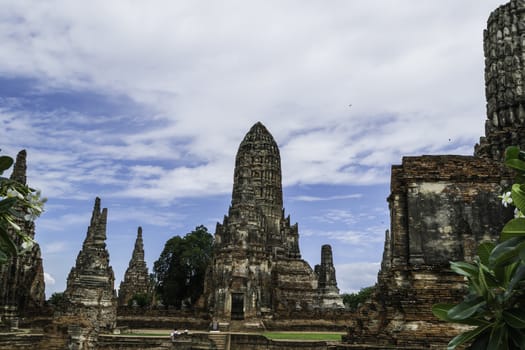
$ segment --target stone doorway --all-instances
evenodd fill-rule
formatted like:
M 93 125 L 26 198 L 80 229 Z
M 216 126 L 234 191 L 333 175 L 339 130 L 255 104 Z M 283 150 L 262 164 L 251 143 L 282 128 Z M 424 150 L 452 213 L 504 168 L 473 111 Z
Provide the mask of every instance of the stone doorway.
M 231 315 L 231 319 L 234 320 L 244 320 L 244 294 L 242 293 L 232 293 L 232 300 Z

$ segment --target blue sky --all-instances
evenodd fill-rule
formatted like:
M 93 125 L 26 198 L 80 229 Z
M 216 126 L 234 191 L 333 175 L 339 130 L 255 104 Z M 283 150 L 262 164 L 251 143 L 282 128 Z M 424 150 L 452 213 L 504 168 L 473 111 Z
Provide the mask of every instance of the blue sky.
M 271 131 L 281 150 L 285 207 L 293 222 L 299 222 L 301 252 L 312 267 L 320 261 L 320 245 L 332 244 L 340 290 L 347 293 L 374 284 L 381 259 L 385 229 L 389 229 L 388 196 L 391 164 L 399 164 L 403 155 L 442 154 L 470 154 L 484 131 L 485 107 L 483 75 L 482 32 L 489 14 L 503 1 L 445 0 L 411 1 L 392 0 L 350 1 L 131 1 L 0 1 L 0 112 L 2 153 L 14 155 L 23 148 L 28 151 L 28 180 L 49 198 L 44 215 L 37 222 L 36 238 L 42 247 L 47 295 L 65 289 L 66 278 L 84 239 L 96 195 L 108 209 L 108 247 L 118 287 L 130 259 L 138 226 L 143 226 L 146 258 L 150 270 L 170 236 L 183 235 L 202 223 L 212 231 L 226 213 L 231 199 L 234 159 L 240 141 L 253 124 L 259 120 Z

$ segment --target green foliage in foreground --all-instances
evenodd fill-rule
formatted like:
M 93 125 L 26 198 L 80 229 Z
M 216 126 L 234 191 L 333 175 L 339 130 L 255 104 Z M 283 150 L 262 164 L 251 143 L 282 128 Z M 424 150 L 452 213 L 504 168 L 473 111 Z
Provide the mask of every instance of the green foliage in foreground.
M 453 338 L 448 345 L 448 350 L 452 350 L 463 344 L 471 344 L 468 349 L 509 350 L 525 350 L 525 218 L 523 214 L 525 210 L 525 152 L 521 151 L 516 147 L 509 147 L 506 152 L 505 164 L 519 172 L 510 192 L 502 196 L 504 205 L 513 203 L 516 207 L 515 217 L 504 226 L 497 244 L 490 242 L 481 243 L 478 248 L 478 255 L 473 263 L 461 262 L 451 262 L 451 269 L 457 273 L 467 278 L 469 291 L 463 302 L 457 305 L 445 304 L 435 304 L 432 310 L 435 316 L 446 321 L 474 326 L 472 330 L 467 331 Z
M 355 293 L 348 293 L 342 294 L 343 302 L 346 307 L 351 310 L 356 310 L 360 304 L 367 300 L 370 297 L 374 290 L 373 286 L 369 287 L 362 288 L 359 292 Z
M 323 333 L 301 332 L 296 333 L 280 332 L 266 332 L 262 334 L 268 338 L 274 340 L 307 340 L 330 341 L 341 341 L 342 333 Z
M 40 197 L 40 192 L 33 189 L 24 184 L 12 179 L 2 176 L 4 172 L 8 170 L 14 164 L 14 160 L 8 156 L 0 156 L 0 265 L 7 263 L 8 259 L 31 249 L 35 243 L 31 237 L 19 226 L 20 224 L 34 221 L 43 211 L 43 206 L 46 200 Z

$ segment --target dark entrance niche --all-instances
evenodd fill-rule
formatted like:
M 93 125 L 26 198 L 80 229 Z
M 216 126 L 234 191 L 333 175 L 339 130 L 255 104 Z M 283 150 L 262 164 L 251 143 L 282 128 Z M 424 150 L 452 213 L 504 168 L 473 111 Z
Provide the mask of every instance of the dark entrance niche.
M 244 320 L 244 294 L 242 293 L 232 293 L 232 300 L 231 315 L 231 319 L 234 320 Z

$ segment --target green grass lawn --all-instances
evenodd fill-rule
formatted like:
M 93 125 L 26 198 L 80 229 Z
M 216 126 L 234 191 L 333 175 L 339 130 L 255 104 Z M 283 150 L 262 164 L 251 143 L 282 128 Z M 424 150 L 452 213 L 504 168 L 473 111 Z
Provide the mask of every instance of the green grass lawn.
M 323 333 L 301 332 L 297 333 L 287 332 L 266 332 L 262 334 L 269 339 L 282 340 L 309 340 L 332 341 L 341 341 L 342 333 Z

